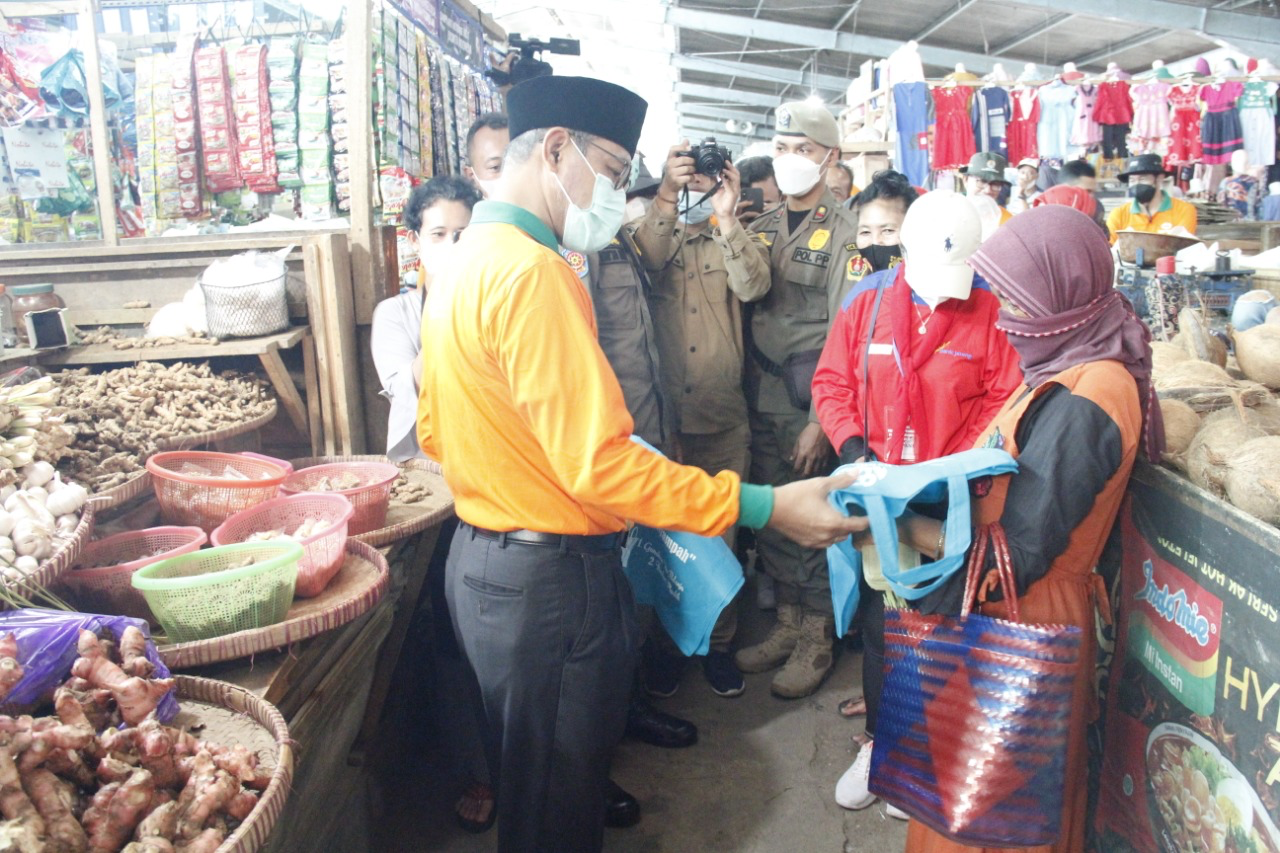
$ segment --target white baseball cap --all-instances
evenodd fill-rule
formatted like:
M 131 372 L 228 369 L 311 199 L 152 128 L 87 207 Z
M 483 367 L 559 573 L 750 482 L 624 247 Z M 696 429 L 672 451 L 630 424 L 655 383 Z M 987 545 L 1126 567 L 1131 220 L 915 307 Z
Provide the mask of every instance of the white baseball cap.
M 908 210 L 901 228 L 900 237 L 905 256 L 905 279 L 914 292 L 926 299 L 968 299 L 971 290 L 974 271 L 965 263 L 981 245 L 982 226 L 977 212 L 968 198 L 953 192 L 935 191 L 926 194 L 914 202 Z

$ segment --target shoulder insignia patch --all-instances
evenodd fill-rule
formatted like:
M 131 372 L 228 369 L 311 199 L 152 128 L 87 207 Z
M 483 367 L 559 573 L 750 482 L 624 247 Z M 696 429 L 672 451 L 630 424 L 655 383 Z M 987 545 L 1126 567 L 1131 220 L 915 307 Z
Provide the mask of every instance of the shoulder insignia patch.
M 821 222 L 825 221 L 829 213 L 829 209 L 824 205 L 819 205 L 813 216 L 813 222 Z
M 844 251 L 850 253 L 857 252 L 858 250 L 856 243 L 852 242 L 845 244 Z
M 755 235 L 764 246 L 771 248 L 776 238 L 776 232 L 772 231 L 762 231 L 757 233 Z
M 587 263 L 587 259 L 583 253 L 570 250 L 563 253 L 564 258 L 575 273 L 580 275 L 586 267 Z
M 870 263 L 860 255 L 858 255 L 849 259 L 847 265 L 847 280 L 853 282 L 859 281 L 872 271 Z

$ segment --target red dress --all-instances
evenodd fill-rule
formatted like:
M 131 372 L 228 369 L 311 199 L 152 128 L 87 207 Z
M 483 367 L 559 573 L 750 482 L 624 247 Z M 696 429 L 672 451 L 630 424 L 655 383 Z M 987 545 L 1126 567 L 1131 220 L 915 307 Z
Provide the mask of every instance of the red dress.
M 933 164 L 933 170 L 954 169 L 967 165 L 975 151 L 975 141 L 969 113 L 972 90 L 966 86 L 940 86 L 932 90 L 936 116 Z
M 1118 125 L 1131 123 L 1134 116 L 1129 84 L 1122 81 L 1100 83 L 1093 119 L 1100 124 Z
M 1038 158 L 1038 125 L 1040 117 L 1040 104 L 1037 90 L 1030 88 L 1014 89 L 1011 95 L 1012 117 L 1008 126 L 1008 137 L 1009 163 L 1015 164 L 1026 158 Z
M 1166 166 L 1173 167 L 1193 164 L 1202 160 L 1201 115 L 1197 100 L 1198 88 L 1185 89 L 1176 85 L 1169 91 L 1169 102 L 1172 112 L 1170 149 L 1166 159 Z

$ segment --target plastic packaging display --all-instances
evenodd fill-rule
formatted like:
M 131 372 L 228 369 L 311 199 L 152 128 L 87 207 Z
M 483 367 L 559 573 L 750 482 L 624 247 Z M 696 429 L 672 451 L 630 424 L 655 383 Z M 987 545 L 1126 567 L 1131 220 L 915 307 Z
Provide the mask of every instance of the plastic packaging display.
M 146 621 L 127 617 L 75 613 L 35 608 L 0 613 L 0 636 L 14 632 L 18 647 L 18 659 L 24 670 L 24 676 L 4 700 L 6 705 L 24 707 L 37 705 L 68 679 L 72 665 L 78 656 L 79 632 L 83 629 L 99 634 L 107 630 L 118 641 L 126 628 L 132 626 L 139 628 L 147 638 L 145 657 L 155 666 L 154 679 L 168 678 L 170 673 L 151 640 L 150 630 Z M 171 720 L 180 711 L 175 697 L 170 693 L 161 700 L 157 708 L 157 716 L 163 723 Z

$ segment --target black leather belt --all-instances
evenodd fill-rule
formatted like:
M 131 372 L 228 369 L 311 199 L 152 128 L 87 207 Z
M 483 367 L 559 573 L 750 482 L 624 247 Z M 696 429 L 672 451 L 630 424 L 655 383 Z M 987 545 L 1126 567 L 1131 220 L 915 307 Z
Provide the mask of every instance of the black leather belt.
M 620 532 L 600 535 L 574 535 L 546 533 L 522 529 L 502 532 L 467 525 L 477 537 L 494 541 L 544 547 L 552 547 L 568 551 L 591 552 L 607 552 L 620 548 L 624 534 Z

